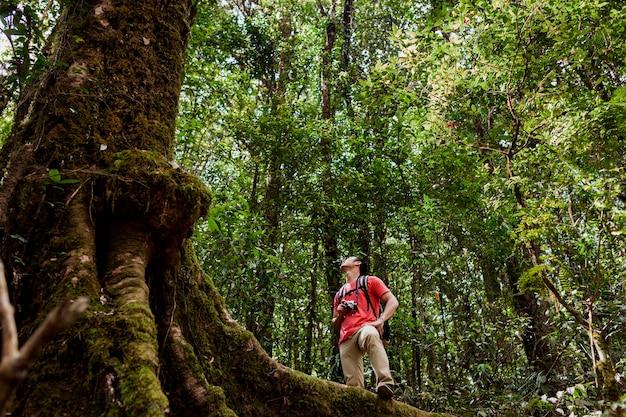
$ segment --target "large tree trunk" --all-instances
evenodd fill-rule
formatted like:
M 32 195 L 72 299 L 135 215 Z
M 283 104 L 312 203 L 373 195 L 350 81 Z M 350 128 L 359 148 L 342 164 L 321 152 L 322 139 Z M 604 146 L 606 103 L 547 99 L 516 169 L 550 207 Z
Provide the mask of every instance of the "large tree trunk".
M 29 89 L 18 110 L 14 131 L 0 153 L 3 176 L 0 191 L 0 254 L 7 264 L 20 339 L 25 341 L 47 313 L 67 296 L 87 295 L 91 300 L 90 308 L 75 325 L 46 347 L 8 407 L 13 416 L 236 416 L 309 416 L 314 409 L 317 416 L 428 415 L 398 402 L 379 401 L 374 394 L 307 376 L 279 365 L 265 353 L 251 334 L 230 319 L 219 295 L 199 267 L 186 243 L 195 221 L 207 211 L 211 196 L 199 180 L 180 171 L 172 161 L 177 107 L 187 35 L 193 14 L 192 0 L 170 0 L 139 2 L 128 0 L 65 2 L 63 14 L 50 43 L 50 62 L 65 64 L 53 66 Z

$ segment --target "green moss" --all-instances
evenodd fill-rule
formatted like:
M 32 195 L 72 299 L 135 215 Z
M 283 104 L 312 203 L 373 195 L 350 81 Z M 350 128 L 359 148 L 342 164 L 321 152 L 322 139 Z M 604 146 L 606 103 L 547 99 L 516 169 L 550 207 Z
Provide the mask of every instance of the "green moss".
M 129 368 L 123 367 L 120 373 L 120 391 L 124 412 L 129 416 L 162 417 L 168 408 L 169 404 L 167 399 L 161 390 L 159 381 L 155 376 L 154 364 L 152 365 L 134 366 Z
M 168 401 L 162 390 L 156 374 L 158 365 L 156 336 L 157 332 L 153 314 L 148 306 L 142 303 L 129 303 L 117 309 L 113 306 L 102 307 L 93 312 L 91 324 L 84 334 L 88 359 L 89 380 L 94 384 L 103 384 L 105 380 L 114 381 L 113 385 L 100 388 L 108 396 L 101 399 L 107 410 L 106 416 L 122 415 L 137 416 L 162 416 L 168 407 Z
M 53 83 L 42 83 L 34 96 L 44 97 L 43 102 L 32 107 L 38 118 L 26 117 L 23 124 L 24 136 L 32 140 L 40 137 L 42 131 L 46 131 L 46 140 L 39 141 L 38 152 L 41 161 L 65 162 L 69 166 L 106 166 L 112 154 L 125 148 L 150 149 L 167 156 L 172 156 L 175 133 L 175 122 L 182 75 L 185 42 L 189 12 L 185 3 L 169 3 L 165 14 L 158 5 L 144 4 L 139 9 L 134 2 L 121 0 L 107 10 L 106 17 L 108 26 L 104 27 L 92 10 L 70 6 L 71 12 L 62 15 L 70 21 L 60 21 L 53 35 L 54 60 L 63 64 L 51 68 Z M 108 146 L 107 152 L 99 150 L 103 144 Z M 66 159 L 67 155 L 72 155 L 72 161 Z
M 537 265 L 523 272 L 519 278 L 517 285 L 521 292 L 530 291 L 534 291 L 545 292 L 546 288 L 543 282 L 543 275 L 546 269 L 546 265 Z
M 153 229 L 166 234 L 173 233 L 184 234 L 185 239 L 190 234 L 193 223 L 207 212 L 211 199 L 211 195 L 206 186 L 197 178 L 174 168 L 160 153 L 137 150 L 126 150 L 115 155 L 108 170 L 111 176 L 107 183 L 107 198 L 110 211 L 116 215 L 133 218 L 139 218 Z

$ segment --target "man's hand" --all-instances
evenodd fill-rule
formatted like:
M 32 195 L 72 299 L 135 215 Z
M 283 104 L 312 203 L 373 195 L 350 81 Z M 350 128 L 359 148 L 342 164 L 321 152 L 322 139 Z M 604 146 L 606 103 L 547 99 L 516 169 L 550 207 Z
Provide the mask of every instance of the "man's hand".
M 347 305 L 348 304 L 344 301 L 341 301 L 338 306 L 337 308 L 337 312 L 342 316 L 344 316 L 346 315 L 348 310 Z
M 332 327 L 335 332 L 339 332 L 344 316 L 347 314 L 348 310 L 347 306 L 345 301 L 341 301 L 338 305 L 335 311 L 334 315 L 332 319 Z
M 367 323 L 364 325 L 369 325 L 375 327 L 378 331 L 380 336 L 382 337 L 383 333 L 383 329 L 384 321 L 379 318 L 375 321 L 373 322 Z
M 383 326 L 385 322 L 390 319 L 398 308 L 399 304 L 395 296 L 389 291 L 381 296 L 381 301 L 385 304 L 385 308 L 380 317 L 376 321 L 368 323 L 367 324 L 375 327 L 378 331 L 382 339 L 383 331 Z

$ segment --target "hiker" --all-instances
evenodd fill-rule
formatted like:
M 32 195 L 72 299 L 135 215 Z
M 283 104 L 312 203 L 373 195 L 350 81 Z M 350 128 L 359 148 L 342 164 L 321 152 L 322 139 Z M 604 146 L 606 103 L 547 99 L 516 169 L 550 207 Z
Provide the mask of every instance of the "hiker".
M 363 355 L 367 352 L 377 379 L 377 392 L 380 398 L 389 399 L 393 397 L 393 379 L 391 375 L 388 358 L 383 344 L 383 326 L 392 316 L 400 304 L 385 284 L 376 276 L 367 276 L 367 264 L 363 259 L 352 256 L 342 261 L 341 268 L 346 277 L 346 283 L 337 293 L 334 300 L 332 326 L 334 331 L 339 333 L 339 347 L 341 363 L 347 386 L 364 387 Z M 385 307 L 381 313 L 381 300 Z

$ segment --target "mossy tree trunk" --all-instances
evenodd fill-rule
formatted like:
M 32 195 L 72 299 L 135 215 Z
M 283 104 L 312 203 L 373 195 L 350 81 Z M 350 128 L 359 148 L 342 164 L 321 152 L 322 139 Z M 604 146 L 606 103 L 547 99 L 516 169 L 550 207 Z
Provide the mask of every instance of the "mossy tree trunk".
M 92 304 L 77 324 L 45 348 L 8 408 L 14 416 L 260 416 L 309 416 L 314 409 L 317 416 L 421 416 L 427 414 L 396 402 L 382 402 L 369 392 L 319 380 L 285 368 L 268 357 L 251 334 L 230 319 L 213 285 L 203 274 L 186 244 L 194 223 L 208 208 L 211 196 L 199 180 L 180 171 L 172 161 L 177 107 L 187 35 L 194 14 L 191 0 L 134 1 L 130 0 L 63 2 L 63 12 L 49 43 L 51 67 L 30 87 L 19 106 L 14 130 L 0 153 L 3 175 L 0 190 L 0 254 L 7 265 L 21 342 L 26 340 L 47 313 L 69 294 L 73 296 L 88 295 Z

